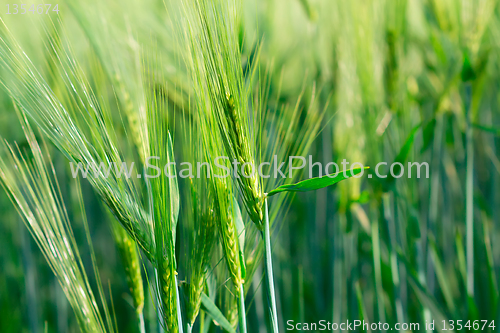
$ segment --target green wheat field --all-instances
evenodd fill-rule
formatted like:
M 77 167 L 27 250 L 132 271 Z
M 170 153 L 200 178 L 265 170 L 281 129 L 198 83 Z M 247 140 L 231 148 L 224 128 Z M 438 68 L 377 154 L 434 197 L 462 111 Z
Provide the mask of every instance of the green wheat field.
M 494 0 L 57 0 L 0 1 L 0 293 L 0 332 L 103 332 L 176 333 L 321 331 L 340 332 L 496 332 L 500 322 L 500 5 Z M 123 166 L 133 165 L 133 173 L 123 175 Z M 222 167 L 229 176 L 216 177 Z

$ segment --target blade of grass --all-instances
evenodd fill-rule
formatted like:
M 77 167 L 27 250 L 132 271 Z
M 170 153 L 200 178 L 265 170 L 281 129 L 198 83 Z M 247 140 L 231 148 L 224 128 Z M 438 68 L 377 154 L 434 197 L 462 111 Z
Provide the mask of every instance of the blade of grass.
M 45 161 L 45 156 L 49 155 L 47 146 L 40 147 L 30 126 L 25 115 L 19 111 L 18 115 L 21 121 L 25 135 L 30 147 L 31 157 L 25 157 L 17 145 L 16 149 L 4 141 L 1 150 L 9 155 L 7 159 L 0 158 L 0 181 L 21 216 L 23 216 L 27 227 L 37 243 L 51 269 L 57 278 L 73 310 L 80 328 L 82 332 L 114 332 L 105 300 L 101 299 L 106 317 L 104 321 L 101 315 L 93 292 L 90 285 L 78 248 L 56 178 L 54 166 L 50 165 L 52 169 L 52 176 Z M 99 276 L 92 251 L 92 264 L 93 264 L 99 289 L 99 295 L 103 297 Z M 88 229 L 85 229 L 87 238 L 91 247 Z M 86 217 L 82 215 L 85 227 L 87 228 Z
M 392 174 L 399 174 L 401 167 L 395 163 L 399 163 L 403 164 L 407 159 L 414 142 L 416 134 L 418 130 L 422 125 L 421 123 L 414 127 L 408 136 L 404 144 L 401 148 L 394 160 L 392 165 L 395 165 L 394 172 L 387 176 L 383 183 L 385 190 L 388 190 L 394 183 L 396 179 Z
M 203 292 L 201 298 L 202 300 L 201 305 L 204 311 L 206 311 L 209 316 L 216 322 L 225 330 L 230 333 L 236 333 L 236 332 L 229 322 L 224 316 L 220 310 L 210 298 Z
M 365 319 L 368 324 L 368 330 L 365 331 L 363 326 L 363 332 L 371 333 L 370 324 L 365 305 L 364 306 L 363 296 L 359 281 L 358 280 L 355 284 L 356 298 L 357 296 L 358 305 L 360 316 L 360 320 L 365 321 Z
M 437 247 L 434 240 L 430 240 L 429 243 L 430 254 L 434 264 L 437 278 L 441 288 L 444 298 L 449 310 L 453 313 L 456 311 L 452 293 L 449 285 L 447 281 L 446 273 L 441 260 L 439 257 L 437 250 Z
M 270 231 L 268 211 L 268 201 L 266 197 L 264 205 L 265 205 L 265 211 L 264 228 L 262 232 L 262 236 L 264 240 L 265 252 L 266 281 L 268 294 L 267 295 L 270 309 L 272 325 L 272 333 L 279 333 L 278 324 L 278 318 L 276 304 L 274 285 L 273 269 L 272 264 L 272 255 L 271 246 Z
M 474 179 L 474 152 L 473 141 L 472 118 L 472 109 L 471 105 L 472 93 L 472 86 L 470 82 L 465 82 L 466 124 L 467 124 L 466 131 L 466 212 L 467 247 L 466 253 L 467 261 L 467 293 L 469 297 L 474 298 L 474 223 L 473 219 L 474 211 L 473 193 Z
M 411 270 L 411 266 L 408 261 L 406 257 L 398 250 L 398 257 L 401 263 L 405 266 L 408 273 L 407 276 L 409 284 L 415 292 L 421 304 L 426 306 L 431 311 L 433 318 L 436 318 L 436 329 L 441 330 L 445 328 L 450 332 L 455 332 L 449 326 L 443 327 L 443 321 L 447 322 L 450 317 L 447 312 L 445 312 L 436 300 L 433 295 L 429 293 L 425 286 L 421 284 L 418 278 L 413 270 Z
M 344 170 L 340 172 L 328 175 L 321 177 L 317 177 L 301 181 L 295 184 L 290 184 L 282 185 L 271 191 L 266 195 L 269 197 L 277 194 L 283 192 L 304 192 L 317 190 L 326 187 L 333 185 L 343 180 L 347 179 L 363 172 L 370 167 L 365 167 L 363 168 L 356 168 L 351 170 L 349 175 L 347 174 L 348 170 Z
M 471 123 L 472 127 L 479 129 L 483 131 L 491 133 L 495 135 L 496 136 L 500 136 L 500 129 L 488 126 L 486 126 L 479 124 L 475 123 Z
M 247 331 L 246 317 L 245 302 L 244 284 L 242 283 L 240 287 L 240 293 L 238 298 L 239 300 L 239 307 L 238 311 L 239 319 L 239 323 L 240 333 L 246 333 Z

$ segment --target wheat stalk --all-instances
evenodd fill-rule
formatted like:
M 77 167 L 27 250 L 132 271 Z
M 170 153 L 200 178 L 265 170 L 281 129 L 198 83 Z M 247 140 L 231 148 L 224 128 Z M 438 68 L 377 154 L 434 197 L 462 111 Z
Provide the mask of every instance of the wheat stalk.
M 232 282 L 235 287 L 238 294 L 239 294 L 241 285 L 243 284 L 242 272 L 240 260 L 240 254 L 238 234 L 236 228 L 233 215 L 234 210 L 232 196 L 228 183 L 225 179 L 218 179 L 214 181 L 215 183 L 217 196 L 216 205 L 216 216 L 218 216 L 217 221 L 222 243 L 222 247 Z
M 111 228 L 114 240 L 119 252 L 122 263 L 125 269 L 127 283 L 133 300 L 133 304 L 139 319 L 140 323 L 141 332 L 144 332 L 143 322 L 144 294 L 143 281 L 141 273 L 141 263 L 137 251 L 137 247 L 134 240 L 112 216 Z
M 239 320 L 239 311 L 238 298 L 230 292 L 226 290 L 225 295 L 226 295 L 225 310 L 225 315 L 232 327 L 237 327 Z
M 214 179 L 214 185 L 216 189 L 217 196 L 216 205 L 216 213 L 221 241 L 225 259 L 232 282 L 236 292 L 236 296 L 233 300 L 237 307 L 237 311 L 232 311 L 229 320 L 234 327 L 239 318 L 240 332 L 246 333 L 245 303 L 244 300 L 245 295 L 244 290 L 245 266 L 243 251 L 240 247 L 240 242 L 235 219 L 239 214 L 239 209 L 236 201 L 233 196 L 230 182 L 223 178 Z
M 256 164 L 250 148 L 249 137 L 249 130 L 242 119 L 243 115 L 241 113 L 246 111 L 242 108 L 235 104 L 232 93 L 226 92 L 225 96 L 224 111 L 224 118 L 228 120 L 225 122 L 228 127 L 224 127 L 224 122 L 220 121 L 219 125 L 223 134 L 222 140 L 226 148 L 233 160 L 236 159 L 241 167 L 237 169 L 238 176 L 237 181 L 246 207 L 250 217 L 257 225 L 260 229 L 262 224 L 263 216 L 262 202 L 263 196 L 258 173 L 256 171 Z
M 44 159 L 44 154 L 48 155 L 47 146 L 42 150 L 35 138 L 34 134 L 24 115 L 20 115 L 24 131 L 29 144 L 31 157 L 24 157 L 19 147 L 13 147 L 4 140 L 2 150 L 9 155 L 6 159 L 0 158 L 0 179 L 6 191 L 10 197 L 45 257 L 50 267 L 56 276 L 74 312 L 81 330 L 85 332 L 101 332 L 114 331 L 105 302 L 103 304 L 107 321 L 107 328 L 101 316 L 82 263 L 69 221 L 55 177 L 55 172 L 53 168 L 51 177 Z
M 190 270 L 190 279 L 188 287 L 188 295 L 187 316 L 190 327 L 192 327 L 199 313 L 201 302 L 201 295 L 205 287 L 207 270 L 211 256 L 213 246 L 215 242 L 215 235 L 216 221 L 215 212 L 213 206 L 213 197 L 209 188 L 204 191 L 199 181 L 195 185 L 191 178 L 193 216 L 194 238 L 191 253 L 189 266 Z M 201 199 L 198 194 L 200 190 L 204 195 L 204 199 Z M 199 190 L 196 185 L 201 187 Z
M 263 213 L 262 207 L 264 195 L 258 173 L 256 171 L 254 142 L 252 137 L 251 120 L 248 104 L 250 99 L 249 89 L 243 76 L 241 58 L 236 33 L 236 28 L 238 19 L 236 2 L 196 0 L 185 4 L 186 12 L 191 16 L 188 23 L 186 41 L 189 56 L 186 60 L 193 76 L 193 80 L 196 84 L 194 88 L 199 109 L 203 114 L 201 121 L 206 131 L 210 132 L 217 127 L 219 131 L 219 137 L 231 162 L 237 161 L 240 165 L 233 171 L 246 209 L 250 217 L 260 229 L 262 225 Z
M 11 35 L 2 20 L 0 26 L 6 33 L 0 39 L 0 64 L 5 70 L 6 75 L 0 77 L 0 82 L 14 100 L 20 109 L 32 118 L 40 129 L 65 156 L 76 166 L 80 163 L 84 166 L 98 166 L 101 162 L 107 164 L 112 161 L 116 165 L 122 165 L 123 159 L 118 150 L 109 108 L 97 99 L 90 85 L 71 52 L 66 49 L 59 50 L 55 47 L 62 43 L 59 35 L 50 36 L 48 46 L 54 54 L 54 63 L 58 65 L 60 77 L 65 81 L 61 84 L 63 99 L 58 98 L 34 65 Z M 89 172 L 87 179 L 100 197 L 139 245 L 149 259 L 154 261 L 153 245 L 150 237 L 151 233 L 150 218 L 141 205 L 140 191 L 133 182 L 125 177 L 118 177 L 113 167 L 108 178 Z M 101 73 L 93 72 L 97 78 Z
M 157 293 L 161 307 L 160 312 L 170 333 L 175 333 L 184 331 L 180 313 L 181 309 L 178 295 L 177 276 L 177 265 L 175 256 L 176 232 L 180 206 L 179 189 L 176 176 L 172 178 L 165 175 L 158 177 L 147 179 L 149 201 L 152 219 L 152 236 L 155 246 L 155 266 L 158 277 Z M 163 169 L 166 165 L 170 175 L 176 175 L 175 159 L 173 148 L 173 143 L 169 129 L 168 109 L 166 105 L 154 95 L 154 89 L 149 89 L 150 94 L 146 95 L 147 119 L 147 129 L 149 141 L 149 150 L 152 155 L 158 158 L 158 165 Z M 146 69 L 153 73 L 151 68 Z

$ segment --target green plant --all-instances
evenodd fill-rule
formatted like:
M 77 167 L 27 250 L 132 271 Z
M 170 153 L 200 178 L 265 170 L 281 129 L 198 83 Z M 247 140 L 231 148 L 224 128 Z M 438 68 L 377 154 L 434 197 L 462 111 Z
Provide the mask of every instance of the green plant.
M 2 15 L 0 26 L 0 134 L 9 143 L 0 150 L 1 179 L 7 191 L 0 193 L 0 264 L 0 309 L 1 332 L 141 331 L 236 332 L 277 331 L 298 322 L 362 320 L 370 324 L 421 323 L 435 321 L 436 329 L 451 329 L 450 320 L 463 323 L 486 320 L 485 331 L 495 331 L 493 320 L 500 320 L 498 273 L 499 161 L 498 156 L 499 12 L 495 1 L 351 1 L 221 0 L 145 1 L 119 0 L 59 1 L 59 15 Z M 370 165 L 369 169 L 353 166 L 353 179 L 334 169 L 324 170 L 325 163 L 345 160 Z M 104 166 L 101 172 L 90 171 L 81 183 L 72 181 L 76 164 Z M 231 171 L 231 177 L 216 180 L 213 175 L 221 170 L 213 161 L 218 156 L 229 157 L 221 163 Z M 204 163 L 201 177 L 191 174 L 181 162 Z M 324 163 L 290 172 L 302 162 L 292 155 Z M 178 177 L 145 177 L 156 172 L 148 163 Z M 251 165 L 272 162 L 261 170 L 271 178 L 252 173 Z M 18 209 L 34 239 L 27 237 L 13 206 Z M 92 268 L 106 281 L 109 292 L 104 293 L 97 275 L 84 268 Z M 122 163 L 136 163 L 130 176 L 123 175 Z M 420 168 L 420 178 L 415 178 L 415 162 L 429 164 Z M 25 130 L 16 125 L 19 113 Z M 272 175 L 279 166 L 283 174 Z
M 39 145 L 25 115 L 18 112 L 29 145 L 27 150 L 22 150 L 3 141 L 2 146 L 3 153 L 7 153 L 8 157 L 0 158 L 0 178 L 4 187 L 19 213 L 23 216 L 26 225 L 39 247 L 62 288 L 75 314 L 81 331 L 86 332 L 113 332 L 114 328 L 106 303 L 103 303 L 106 322 L 102 317 L 83 265 L 64 204 L 62 200 L 58 184 L 54 179 L 56 175 L 50 172 L 51 165 L 44 159 L 50 156 L 46 145 Z M 99 283 L 99 292 L 103 301 L 102 287 Z M 97 270 L 95 275 L 99 278 Z

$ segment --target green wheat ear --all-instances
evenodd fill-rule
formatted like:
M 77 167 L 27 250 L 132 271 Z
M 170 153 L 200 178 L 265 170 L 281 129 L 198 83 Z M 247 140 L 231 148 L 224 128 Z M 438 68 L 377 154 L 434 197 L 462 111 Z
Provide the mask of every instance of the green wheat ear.
M 225 300 L 225 317 L 226 317 L 233 328 L 236 328 L 238 324 L 239 315 L 238 310 L 238 299 L 228 291 L 227 290 L 224 294 L 226 295 Z
M 243 73 L 237 33 L 238 18 L 236 14 L 238 9 L 235 2 L 230 1 L 187 1 L 184 6 L 189 19 L 187 23 L 186 50 L 186 60 L 194 84 L 194 93 L 200 118 L 201 130 L 206 137 L 205 143 L 209 145 L 208 140 L 215 140 L 224 148 L 224 152 L 218 147 L 213 151 L 207 147 L 212 153 L 217 151 L 220 155 L 210 155 L 210 158 L 226 155 L 231 161 L 236 161 L 240 164 L 234 171 L 236 175 L 235 179 L 241 194 L 244 206 L 253 222 L 260 228 L 262 227 L 263 213 L 263 199 L 264 195 L 260 178 L 257 172 L 252 172 L 252 168 L 256 166 L 255 160 L 256 148 L 253 132 L 251 111 L 249 107 L 251 101 L 250 86 L 245 80 Z
M 0 82 L 19 108 L 33 119 L 42 133 L 60 150 L 73 165 L 93 166 L 111 162 L 122 166 L 123 159 L 113 125 L 110 107 L 96 96 L 92 86 L 86 79 L 82 68 L 71 51 L 71 47 L 57 34 L 49 35 L 49 47 L 54 55 L 52 59 L 55 70 L 54 78 L 61 80 L 57 95 L 20 46 L 2 21 L 0 19 L 0 28 L 5 33 L 0 40 L 0 65 L 6 72 L 0 78 Z M 119 177 L 113 169 L 109 177 L 95 176 L 93 172 L 89 173 L 87 179 L 101 199 L 110 209 L 130 235 L 134 238 L 150 260 L 154 261 L 154 250 L 151 234 L 150 218 L 142 206 L 141 190 L 130 179 Z M 94 61 L 92 66 L 92 75 L 98 88 L 104 85 L 102 71 Z M 100 96 L 106 94 L 106 88 L 99 91 Z M 78 99 L 79 103 L 72 102 Z
M 261 228 L 263 217 L 263 194 L 259 180 L 259 175 L 255 170 L 256 164 L 251 152 L 249 140 L 249 131 L 245 127 L 245 123 L 242 119 L 241 108 L 236 105 L 232 94 L 228 92 L 224 95 L 225 101 L 223 104 L 224 115 L 227 121 L 226 122 L 220 121 L 219 125 L 223 134 L 221 137 L 227 152 L 232 152 L 232 157 L 238 161 L 240 166 L 237 171 L 238 175 L 237 182 L 243 197 L 244 202 L 251 219 Z
M 172 261 L 165 257 L 161 260 L 157 261 L 162 265 L 160 270 L 161 274 L 159 278 L 160 292 L 163 309 L 162 312 L 169 332 L 175 333 L 179 332 L 179 324 L 177 318 L 176 287 L 177 289 L 175 274 L 177 274 L 173 266 Z
M 244 283 L 242 276 L 242 269 L 240 259 L 239 239 L 233 213 L 235 208 L 230 184 L 226 178 L 214 178 L 214 184 L 216 196 L 215 207 L 215 213 L 223 250 L 226 261 L 232 282 L 238 294 L 239 294 L 241 285 Z
M 155 266 L 158 278 L 157 291 L 159 310 L 164 320 L 165 325 L 171 333 L 183 332 L 183 325 L 180 313 L 181 309 L 179 302 L 177 280 L 177 265 L 175 255 L 176 247 L 176 231 L 180 206 L 179 189 L 177 181 L 173 143 L 169 128 L 168 109 L 166 105 L 154 95 L 154 90 L 151 89 L 146 101 L 148 117 L 147 122 L 149 149 L 151 155 L 159 159 L 150 162 L 155 163 L 165 172 L 165 165 L 170 176 L 163 173 L 157 177 L 147 178 L 149 200 L 152 218 L 152 236 L 154 240 L 155 254 Z
M 103 306 L 106 317 L 106 324 L 103 320 L 83 265 L 68 217 L 56 179 L 55 170 L 51 164 L 52 176 L 50 173 L 44 155 L 50 158 L 47 147 L 40 147 L 30 126 L 24 114 L 19 114 L 32 156 L 26 158 L 18 146 L 14 147 L 3 141 L 0 151 L 0 180 L 7 193 L 20 214 L 24 218 L 25 224 L 36 241 L 46 260 L 56 277 L 75 314 L 78 324 L 82 332 L 114 332 L 106 302 L 102 297 L 102 289 L 97 269 L 93 261 Z M 86 226 L 87 238 L 91 247 L 91 255 L 94 260 L 85 214 L 83 213 L 84 225 Z M 83 211 L 83 203 L 79 192 L 81 206 Z M 2 157 L 5 152 L 7 157 Z
M 113 217 L 109 217 L 112 218 L 111 226 L 114 239 L 119 252 L 120 257 L 126 273 L 127 282 L 133 301 L 134 307 L 138 315 L 142 316 L 144 305 L 144 292 L 143 281 L 141 273 L 141 264 L 137 250 L 136 244 L 134 240 Z
M 190 279 L 188 287 L 188 322 L 193 325 L 198 315 L 201 304 L 201 295 L 204 289 L 206 280 L 207 268 L 210 262 L 212 250 L 216 237 L 216 218 L 214 208 L 214 197 L 212 191 L 208 188 L 201 186 L 200 181 L 194 183 L 193 179 L 190 179 L 193 216 L 194 237 L 189 266 L 190 270 Z M 203 195 L 203 199 L 198 196 L 199 190 Z

